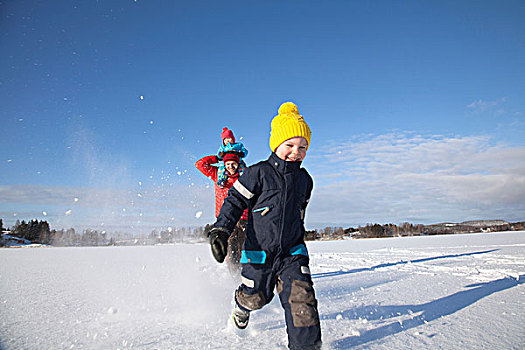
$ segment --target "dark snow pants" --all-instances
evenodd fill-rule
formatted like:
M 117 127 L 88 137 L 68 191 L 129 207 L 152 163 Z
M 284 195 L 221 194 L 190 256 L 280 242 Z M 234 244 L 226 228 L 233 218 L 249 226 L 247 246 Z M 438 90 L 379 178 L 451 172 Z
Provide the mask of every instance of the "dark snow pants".
M 290 349 L 319 349 L 321 345 L 321 332 L 316 300 L 308 264 L 309 258 L 303 255 L 290 255 L 274 258 L 273 261 L 267 261 L 263 264 L 243 264 L 241 273 L 242 283 L 235 293 L 235 299 L 238 305 L 249 311 L 260 309 L 271 301 L 274 295 L 274 288 L 278 292 L 281 304 L 285 312 L 285 318 Z
M 245 239 L 245 235 L 246 225 L 247 221 L 241 219 L 236 225 L 233 231 L 228 240 L 228 249 L 226 259 L 228 266 L 229 270 L 233 272 L 240 271 L 240 264 L 241 250 Z

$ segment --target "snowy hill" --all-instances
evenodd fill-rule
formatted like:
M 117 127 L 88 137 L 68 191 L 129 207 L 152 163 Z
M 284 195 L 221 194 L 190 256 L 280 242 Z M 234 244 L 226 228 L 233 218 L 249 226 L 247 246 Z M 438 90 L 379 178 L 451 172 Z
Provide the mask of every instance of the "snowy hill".
M 261 310 L 254 313 L 245 332 L 234 330 L 229 322 L 232 294 L 240 279 L 230 275 L 225 265 L 217 264 L 212 258 L 207 244 L 182 244 L 163 246 L 27 249 L 0 249 L 0 349 L 286 349 L 284 318 L 277 298 Z M 317 242 L 308 242 L 312 270 L 319 306 L 325 349 L 522 349 L 525 342 L 525 257 L 525 232 L 500 233 Z
M 476 221 L 466 221 L 461 223 L 462 225 L 475 226 L 481 226 L 485 227 L 501 225 L 508 225 L 509 223 L 503 220 L 478 220 Z
M 0 237 L 1 242 L 0 246 L 8 247 L 13 248 L 27 248 L 42 247 L 47 246 L 42 244 L 34 243 L 26 239 L 10 235 L 8 231 L 3 232 Z

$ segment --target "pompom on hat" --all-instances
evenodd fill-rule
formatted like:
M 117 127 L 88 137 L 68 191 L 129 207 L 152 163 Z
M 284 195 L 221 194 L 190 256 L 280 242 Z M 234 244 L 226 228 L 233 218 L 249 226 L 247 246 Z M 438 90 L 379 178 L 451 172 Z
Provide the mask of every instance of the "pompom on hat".
M 221 135 L 221 140 L 224 140 L 226 138 L 231 138 L 233 139 L 233 143 L 235 143 L 235 138 L 232 130 L 230 130 L 226 127 L 224 127 L 222 132 Z
M 307 147 L 309 146 L 311 138 L 311 131 L 304 119 L 299 113 L 297 106 L 291 102 L 285 102 L 279 107 L 277 115 L 273 119 L 271 123 L 270 142 L 270 147 L 272 151 L 276 150 L 280 144 L 289 139 L 296 137 L 304 137 L 307 141 Z

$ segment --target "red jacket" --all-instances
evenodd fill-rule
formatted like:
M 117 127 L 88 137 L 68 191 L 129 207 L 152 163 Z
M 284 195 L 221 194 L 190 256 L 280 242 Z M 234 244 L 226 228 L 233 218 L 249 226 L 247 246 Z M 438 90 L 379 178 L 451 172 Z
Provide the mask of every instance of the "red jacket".
M 213 155 L 202 158 L 195 163 L 196 168 L 206 176 L 211 179 L 214 183 L 215 187 L 215 216 L 218 217 L 223 203 L 226 198 L 228 194 L 228 190 L 233 186 L 234 182 L 238 179 L 239 175 L 238 173 L 234 175 L 228 175 L 228 180 L 224 187 L 222 188 L 217 185 L 218 177 L 218 168 L 211 165 L 219 162 L 218 156 Z M 241 216 L 241 220 L 248 220 L 248 210 L 245 210 Z

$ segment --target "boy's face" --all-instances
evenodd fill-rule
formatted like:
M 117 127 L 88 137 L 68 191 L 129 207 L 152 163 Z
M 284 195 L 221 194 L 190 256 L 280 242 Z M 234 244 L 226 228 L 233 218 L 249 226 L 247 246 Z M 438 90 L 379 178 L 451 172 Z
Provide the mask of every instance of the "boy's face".
M 224 164 L 227 171 L 230 175 L 233 175 L 237 173 L 238 169 L 239 166 L 237 162 L 233 161 L 226 161 Z
M 302 137 L 296 137 L 289 139 L 284 142 L 280 145 L 278 147 L 275 152 L 278 157 L 283 160 L 288 161 L 303 161 L 306 155 L 308 145 L 306 139 Z
M 223 144 L 226 145 L 231 144 L 233 143 L 233 139 L 231 138 L 224 138 L 223 140 Z

